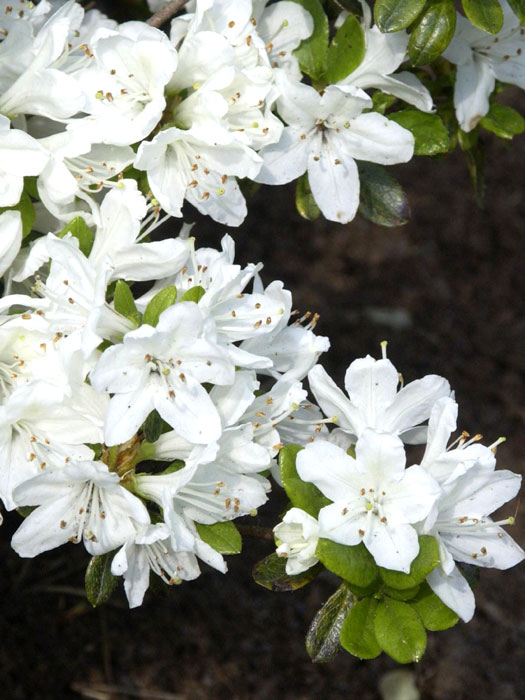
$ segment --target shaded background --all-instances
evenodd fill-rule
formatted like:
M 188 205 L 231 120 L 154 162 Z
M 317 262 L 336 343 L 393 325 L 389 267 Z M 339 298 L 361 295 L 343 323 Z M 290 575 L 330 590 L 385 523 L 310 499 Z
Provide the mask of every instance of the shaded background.
M 449 378 L 460 407 L 459 427 L 485 436 L 486 445 L 504 434 L 510 440 L 498 450 L 498 467 L 525 473 L 524 401 L 525 323 L 522 311 L 524 295 L 524 187 L 525 137 L 507 145 L 488 137 L 486 210 L 476 208 L 462 154 L 458 152 L 442 160 L 414 159 L 411 163 L 389 169 L 406 187 L 412 209 L 411 221 L 404 227 L 385 230 L 359 218 L 345 227 L 322 220 L 308 224 L 295 213 L 293 187 L 261 188 L 250 201 L 247 221 L 234 234 L 238 263 L 264 261 L 263 280 L 281 279 L 294 295 L 295 308 L 321 313 L 317 333 L 330 336 L 333 348 L 320 359 L 339 384 L 350 361 L 368 353 L 380 356 L 379 341 L 389 339 L 388 354 L 407 382 L 433 372 Z M 103 609 L 92 609 L 83 598 L 83 577 L 88 555 L 72 545 L 31 560 L 21 560 L 10 550 L 9 540 L 20 519 L 10 513 L 0 532 L 3 569 L 0 579 L 0 696 L 11 699 L 98 698 L 117 699 L 141 697 L 160 700 L 353 698 L 377 700 L 379 676 L 397 665 L 387 657 L 361 663 L 342 651 L 331 665 L 311 664 L 302 643 L 311 617 L 337 586 L 336 578 L 325 572 L 313 584 L 293 593 L 272 593 L 255 585 L 250 574 L 253 564 L 272 550 L 269 542 L 246 540 L 242 557 L 229 557 L 229 575 L 207 571 L 197 580 L 172 589 L 157 585 L 140 609 L 129 611 L 121 588 Z M 442 633 L 430 633 L 427 652 L 415 671 L 422 697 L 431 700 L 519 700 L 525 665 L 525 565 L 506 572 L 484 571 L 476 594 L 478 609 L 473 621 Z M 188 218 L 196 221 L 197 243 L 217 246 L 226 229 L 188 209 Z M 278 493 L 272 505 L 260 510 L 259 524 L 273 526 L 285 500 Z M 525 520 L 520 516 L 511 534 L 525 546 Z M 514 513 L 513 503 L 504 514 Z

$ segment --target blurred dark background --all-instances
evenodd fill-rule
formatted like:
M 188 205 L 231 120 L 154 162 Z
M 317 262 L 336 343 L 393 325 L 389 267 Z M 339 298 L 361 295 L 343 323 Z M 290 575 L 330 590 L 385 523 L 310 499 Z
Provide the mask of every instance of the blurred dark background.
M 238 263 L 264 261 L 263 280 L 281 279 L 294 295 L 295 308 L 321 313 L 317 333 L 330 336 L 332 349 L 320 360 L 339 383 L 349 362 L 368 353 L 380 356 L 379 342 L 387 338 L 389 356 L 408 382 L 430 372 L 445 375 L 455 390 L 460 409 L 459 428 L 484 434 L 487 445 L 503 434 L 509 439 L 498 451 L 498 467 L 525 473 L 524 399 L 525 339 L 524 301 L 525 136 L 507 145 L 487 134 L 486 197 L 483 211 L 474 202 L 463 154 L 458 151 L 442 160 L 419 159 L 390 169 L 407 190 L 413 215 L 406 226 L 388 230 L 359 218 L 345 227 L 322 220 L 308 223 L 295 214 L 293 187 L 261 188 L 249 202 L 249 215 L 242 227 L 230 231 L 236 239 Z M 242 557 L 229 557 L 229 574 L 206 571 L 198 580 L 170 589 L 161 585 L 148 593 L 143 606 L 130 612 L 121 589 L 104 608 L 92 609 L 83 597 L 83 577 L 88 555 L 72 545 L 31 560 L 19 560 L 8 544 L 20 516 L 11 513 L 0 530 L 3 571 L 0 580 L 0 627 L 4 641 L 0 653 L 0 696 L 12 700 L 70 698 L 189 700 L 344 699 L 379 700 L 378 679 L 397 664 L 386 658 L 361 663 L 342 651 L 330 665 L 312 665 L 304 648 L 304 635 L 312 617 L 338 583 L 327 573 L 295 593 L 270 593 L 251 581 L 251 566 L 271 550 L 271 543 L 246 539 Z M 445 632 L 429 634 L 428 650 L 414 672 L 424 700 L 518 700 L 523 697 L 523 670 L 525 666 L 525 565 L 506 572 L 484 571 L 476 593 L 478 609 L 473 621 Z M 197 243 L 217 246 L 226 229 L 188 209 L 188 219 L 196 222 Z M 273 527 L 284 501 L 280 493 L 271 507 L 261 509 L 258 523 Z M 525 520 L 519 515 L 511 534 L 525 547 Z M 525 111 L 525 101 L 516 94 L 515 105 Z M 179 222 L 172 219 L 171 230 L 177 234 Z

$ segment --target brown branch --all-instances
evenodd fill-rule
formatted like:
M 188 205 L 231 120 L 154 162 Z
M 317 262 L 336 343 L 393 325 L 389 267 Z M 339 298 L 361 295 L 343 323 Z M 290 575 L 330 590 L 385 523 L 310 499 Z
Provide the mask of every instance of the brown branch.
M 174 16 L 181 8 L 185 4 L 186 0 L 173 0 L 160 9 L 146 22 L 151 26 L 159 28 Z

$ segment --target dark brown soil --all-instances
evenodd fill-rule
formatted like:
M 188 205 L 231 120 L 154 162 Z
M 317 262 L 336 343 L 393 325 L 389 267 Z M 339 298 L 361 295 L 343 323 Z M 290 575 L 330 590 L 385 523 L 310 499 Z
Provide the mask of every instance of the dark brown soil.
M 383 229 L 359 219 L 344 227 L 326 222 L 306 223 L 294 211 L 292 188 L 261 188 L 252 201 L 247 222 L 234 233 L 240 262 L 265 261 L 264 280 L 281 279 L 294 294 L 296 308 L 320 312 L 319 333 L 331 336 L 332 349 L 321 361 L 339 382 L 352 359 L 368 353 L 378 356 L 380 340 L 389 339 L 388 353 L 407 381 L 433 372 L 449 378 L 460 406 L 460 427 L 484 434 L 489 442 L 504 434 L 509 440 L 498 452 L 499 467 L 525 473 L 524 405 L 525 323 L 523 315 L 525 215 L 524 183 L 525 139 L 521 137 L 507 147 L 494 139 L 488 149 L 486 210 L 480 211 L 474 203 L 463 158 L 459 152 L 439 162 L 421 159 L 391 170 L 406 187 L 414 214 L 406 227 Z M 225 576 L 209 571 L 196 581 L 176 588 L 149 593 L 142 608 L 129 611 L 121 590 L 104 609 L 91 609 L 83 599 L 83 573 L 88 556 L 73 546 L 26 561 L 18 559 L 8 546 L 19 516 L 10 513 L 0 532 L 2 560 L 0 626 L 4 642 L 0 651 L 0 696 L 12 700 L 77 698 L 215 700 L 379 699 L 378 678 L 397 664 L 386 658 L 361 663 L 343 652 L 329 665 L 311 664 L 302 643 L 310 620 L 338 583 L 327 574 L 296 593 L 272 593 L 257 586 L 249 577 L 252 565 L 270 551 L 270 543 L 246 540 L 243 557 L 230 557 L 230 572 Z M 525 640 L 525 565 L 506 572 L 484 571 L 477 592 L 478 611 L 472 623 L 430 635 L 427 653 L 415 671 L 420 690 L 426 700 L 518 700 L 524 696 Z M 199 218 L 196 239 L 217 245 L 224 230 Z M 273 507 L 261 510 L 259 523 L 272 526 L 285 500 L 279 494 Z M 525 520 L 519 517 L 512 535 L 525 546 Z

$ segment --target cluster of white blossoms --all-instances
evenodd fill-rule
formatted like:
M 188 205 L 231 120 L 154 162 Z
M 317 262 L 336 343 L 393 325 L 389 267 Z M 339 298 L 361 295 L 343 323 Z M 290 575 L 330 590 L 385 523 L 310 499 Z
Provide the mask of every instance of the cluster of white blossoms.
M 25 558 L 66 543 L 83 541 L 88 553 L 98 555 L 119 550 L 112 562 L 112 573 L 123 575 L 131 606 L 140 604 L 148 584 L 150 568 L 171 583 L 199 575 L 197 556 L 222 572 L 227 568 L 223 558 L 207 541 L 200 526 L 210 526 L 252 513 L 266 501 L 270 483 L 264 475 L 284 441 L 303 441 L 313 434 L 320 414 L 303 405 L 307 397 L 300 381 L 328 346 L 327 338 L 319 337 L 299 319 L 292 323 L 291 296 L 278 281 L 264 287 L 259 276 L 260 264 L 242 267 L 234 262 L 234 241 L 226 234 L 221 249 L 196 248 L 187 228 L 180 236 L 157 243 L 139 242 L 148 204 L 132 180 L 124 180 L 104 197 L 99 214 L 101 223 L 92 241 L 50 233 L 35 242 L 12 276 L 18 291 L 0 300 L 0 495 L 6 509 L 35 506 L 13 537 L 12 547 Z M 154 282 L 150 289 L 136 299 L 123 279 Z M 309 416 L 297 431 L 291 423 L 281 432 L 280 425 L 290 414 Z
M 401 377 L 386 355 L 384 343 L 383 358 L 377 361 L 370 357 L 355 360 L 348 368 L 345 378 L 346 396 L 318 364 L 308 374 L 310 387 L 322 411 L 339 426 L 329 433 L 313 439 L 297 455 L 297 473 L 303 481 L 313 483 L 330 502 L 319 510 L 317 519 L 300 508 L 291 508 L 274 530 L 278 543 L 277 554 L 286 558 L 286 572 L 292 575 L 301 573 L 317 563 L 316 548 L 320 537 L 349 547 L 363 543 L 379 566 L 390 571 L 408 572 L 420 549 L 418 536 L 429 535 L 437 540 L 440 561 L 427 577 L 427 583 L 437 596 L 465 622 L 471 619 L 475 609 L 474 593 L 456 563 L 506 569 L 522 561 L 525 553 L 500 526 L 514 522 L 513 516 L 495 523 L 489 515 L 518 494 L 522 477 L 507 470 L 496 471 L 495 450 L 501 439 L 487 447 L 480 444 L 480 434 L 471 438 L 465 433 L 450 443 L 451 434 L 456 430 L 457 406 L 446 379 L 431 375 L 403 386 Z M 424 453 L 417 463 L 407 467 L 406 445 L 426 444 Z

